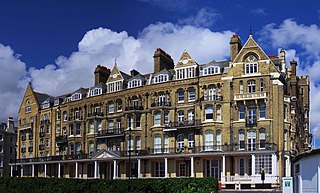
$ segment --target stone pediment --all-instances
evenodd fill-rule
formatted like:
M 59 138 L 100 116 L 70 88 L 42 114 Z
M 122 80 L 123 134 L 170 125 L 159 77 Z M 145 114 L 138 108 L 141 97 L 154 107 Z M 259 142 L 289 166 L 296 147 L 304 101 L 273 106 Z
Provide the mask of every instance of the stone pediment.
M 117 153 L 117 152 L 106 150 L 105 149 L 101 150 L 102 151 L 96 153 L 92 158 L 93 159 L 103 159 L 112 158 L 116 158 L 120 157 Z
M 189 53 L 185 50 L 184 51 L 181 56 L 175 68 L 185 67 L 188 66 L 193 66 L 198 64 L 191 58 L 191 57 Z

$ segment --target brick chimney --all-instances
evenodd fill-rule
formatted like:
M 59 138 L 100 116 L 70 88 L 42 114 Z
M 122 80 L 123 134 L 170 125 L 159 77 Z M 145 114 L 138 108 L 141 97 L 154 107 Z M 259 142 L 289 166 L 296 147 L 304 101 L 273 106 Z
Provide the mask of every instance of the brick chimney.
M 166 69 L 172 69 L 174 68 L 174 64 L 173 60 L 169 54 L 168 54 L 160 48 L 157 48 L 155 52 L 153 58 L 154 56 L 154 73 L 158 72 L 165 68 Z
M 230 40 L 229 45 L 230 43 L 230 59 L 233 63 L 233 61 L 241 49 L 242 48 L 242 44 L 240 39 L 238 35 L 237 34 L 233 34 L 233 35 Z
M 291 69 L 291 75 L 294 79 L 296 76 L 296 68 L 298 64 L 296 63 L 298 62 L 293 59 L 294 60 L 290 61 Z
M 105 84 L 107 81 L 108 77 L 109 77 L 111 72 L 110 69 L 100 65 L 98 65 L 95 69 L 94 73 L 95 75 L 95 80 L 94 84 L 97 85 L 101 83 Z
M 281 68 L 281 72 L 286 72 L 286 53 L 282 48 L 280 51 Z
M 6 130 L 9 132 L 14 133 L 15 132 L 14 125 L 14 121 L 13 117 L 9 117 L 7 121 L 7 126 Z

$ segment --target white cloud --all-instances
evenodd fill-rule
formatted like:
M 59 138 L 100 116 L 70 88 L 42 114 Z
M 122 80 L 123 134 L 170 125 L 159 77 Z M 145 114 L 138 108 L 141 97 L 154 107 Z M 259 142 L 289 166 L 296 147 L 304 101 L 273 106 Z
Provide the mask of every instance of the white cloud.
M 310 109 L 311 127 L 313 132 L 319 140 L 320 135 L 320 119 L 317 117 L 320 113 L 320 103 L 318 99 L 320 98 L 320 30 L 319 26 L 314 24 L 309 26 L 301 24 L 299 24 L 292 19 L 284 20 L 278 27 L 275 23 L 266 25 L 262 31 L 260 32 L 261 38 L 264 42 L 269 42 L 272 47 L 277 47 L 296 48 L 287 50 L 287 62 L 293 59 L 298 60 L 298 67 L 297 71 L 298 75 L 309 75 L 310 79 Z M 320 144 L 318 139 L 317 145 L 318 147 Z
M 5 46 L 0 43 L 0 68 L 1 66 L 0 75 L 0 99 L 1 103 L 0 108 L 0 122 L 5 122 L 9 116 L 16 116 L 24 93 L 24 88 L 27 84 L 26 75 L 26 64 L 19 60 L 18 55 L 15 55 L 13 50 L 9 46 Z
M 116 57 L 118 67 L 125 72 L 129 73 L 129 70 L 134 68 L 143 73 L 149 73 L 153 71 L 153 55 L 156 48 L 160 47 L 172 55 L 173 59 L 177 61 L 185 48 L 195 60 L 201 63 L 211 61 L 212 59 L 221 60 L 228 58 L 229 54 L 229 39 L 233 33 L 231 31 L 219 32 L 214 32 L 205 28 L 199 28 L 188 25 L 182 26 L 169 23 L 158 23 L 149 25 L 141 32 L 137 38 L 129 36 L 127 32 L 116 32 L 109 29 L 103 28 L 94 29 L 87 32 L 79 43 L 77 52 L 72 53 L 69 57 L 61 56 L 56 60 L 56 64 L 48 65 L 41 69 L 31 68 L 29 72 L 35 90 L 55 95 L 63 94 L 75 90 L 80 87 L 89 87 L 93 85 L 93 72 L 96 65 L 101 64 L 106 66 L 112 69 Z
M 203 8 L 199 10 L 199 11 L 195 16 L 191 16 L 187 18 L 180 20 L 180 24 L 185 24 L 194 26 L 199 27 L 209 27 L 213 25 L 219 15 L 219 14 L 216 13 L 216 11 L 210 8 Z

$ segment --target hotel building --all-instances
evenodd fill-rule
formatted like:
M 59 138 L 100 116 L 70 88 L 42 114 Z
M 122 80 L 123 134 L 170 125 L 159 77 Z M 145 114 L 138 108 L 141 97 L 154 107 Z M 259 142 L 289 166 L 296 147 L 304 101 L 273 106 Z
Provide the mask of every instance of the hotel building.
M 286 67 L 286 58 L 284 49 L 278 55 L 267 55 L 255 41 L 251 35 L 243 45 L 238 35 L 232 35 L 230 42 L 230 61 L 213 61 L 203 64 L 197 63 L 185 50 L 175 64 L 171 56 L 158 47 L 154 54 L 154 72 L 147 74 L 141 74 L 136 70 L 131 70 L 129 75 L 119 70 L 116 63 L 111 70 L 98 64 L 94 72 L 94 85 L 89 88 L 81 88 L 73 92 L 60 96 L 52 96 L 34 91 L 30 83 L 27 88 L 19 110 L 17 164 L 21 176 L 34 176 L 68 178 L 82 178 L 125 179 L 129 177 L 144 178 L 206 177 L 210 176 L 217 177 L 226 188 L 260 188 L 262 183 L 266 187 L 274 187 L 280 185 L 282 176 L 291 176 L 291 158 L 311 148 L 311 137 L 309 125 L 309 76 L 296 76 L 297 61 L 290 61 L 290 66 Z M 261 171 L 265 171 L 265 181 L 261 180 Z

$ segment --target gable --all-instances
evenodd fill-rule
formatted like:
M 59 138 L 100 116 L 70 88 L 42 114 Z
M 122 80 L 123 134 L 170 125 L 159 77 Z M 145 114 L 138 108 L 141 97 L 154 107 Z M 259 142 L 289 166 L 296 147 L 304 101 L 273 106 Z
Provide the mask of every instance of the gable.
M 184 50 L 178 62 L 175 67 L 176 68 L 186 67 L 191 66 L 197 65 L 198 64 L 194 61 L 186 50 Z
M 120 156 L 114 152 L 106 150 L 107 149 L 105 149 L 101 150 L 102 151 L 96 153 L 92 158 L 93 159 L 101 159 L 116 158 Z
M 124 79 L 121 72 L 119 70 L 116 63 L 115 63 L 113 68 L 107 81 L 108 82 L 106 83 L 111 82 L 122 80 Z
M 37 97 L 35 92 L 34 92 L 30 82 L 29 82 L 27 87 L 22 101 L 20 105 L 19 112 L 19 116 L 23 111 L 25 114 L 26 110 L 26 106 L 29 105 L 30 105 L 31 109 L 31 111 L 36 113 L 38 111 L 39 107 L 39 105 Z

